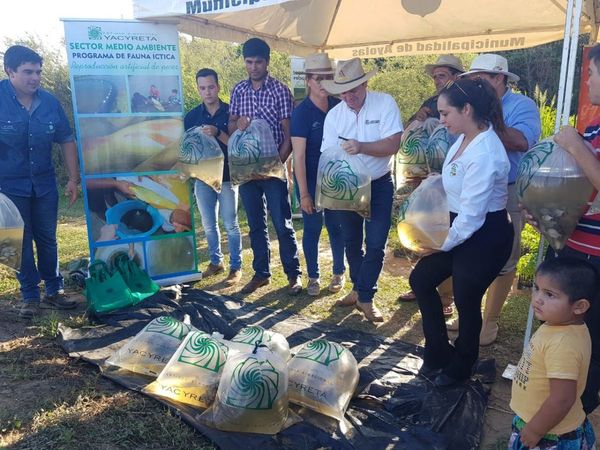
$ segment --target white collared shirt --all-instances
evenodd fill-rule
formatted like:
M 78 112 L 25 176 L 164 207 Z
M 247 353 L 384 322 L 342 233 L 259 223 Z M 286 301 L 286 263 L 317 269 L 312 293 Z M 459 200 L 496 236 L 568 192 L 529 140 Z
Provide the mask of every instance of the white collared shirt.
M 460 156 L 452 161 L 464 139 L 464 135 L 460 135 L 448 152 L 442 170 L 443 183 L 447 196 L 449 210 L 458 214 L 450 228 L 448 236 L 440 250 L 449 251 L 469 238 L 483 225 L 487 213 L 501 210 L 506 207 L 508 193 L 507 189 L 510 164 L 504 146 L 491 126 L 487 130 L 477 135 Z
M 365 101 L 358 114 L 349 108 L 343 100 L 328 112 L 325 121 L 321 152 L 329 148 L 339 146 L 344 142 L 338 138 L 354 139 L 360 142 L 375 142 L 403 131 L 403 127 L 399 109 L 394 99 L 388 94 L 377 92 L 367 91 Z M 392 156 L 378 157 L 360 154 L 356 156 L 361 159 L 369 171 L 372 180 L 378 179 L 390 171 L 392 167 Z

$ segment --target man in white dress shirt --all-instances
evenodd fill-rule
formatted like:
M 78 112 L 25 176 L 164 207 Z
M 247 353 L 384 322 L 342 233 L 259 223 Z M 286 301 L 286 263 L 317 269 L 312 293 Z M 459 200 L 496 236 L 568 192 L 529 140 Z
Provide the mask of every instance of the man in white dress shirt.
M 395 101 L 389 94 L 367 91 L 367 82 L 377 71 L 365 73 L 359 58 L 339 62 L 333 80 L 322 80 L 322 87 L 333 95 L 340 95 L 343 101 L 330 110 L 325 120 L 321 152 L 339 145 L 349 154 L 361 159 L 369 172 L 371 179 L 371 219 L 365 222 L 364 218 L 355 212 L 343 211 L 342 224 L 346 255 L 350 269 L 350 276 L 353 283 L 353 290 L 341 300 L 337 302 L 337 306 L 356 306 L 371 322 L 383 322 L 383 317 L 373 301 L 377 288 L 377 281 L 383 266 L 385 247 L 391 223 L 391 214 L 394 189 L 391 176 L 392 157 L 399 149 L 400 138 L 403 130 L 399 109 Z
M 498 323 L 502 307 L 512 287 L 520 254 L 521 233 L 524 223 L 518 203 L 515 185 L 519 163 L 526 151 L 537 143 L 540 136 L 541 126 L 538 107 L 533 100 L 521 94 L 515 93 L 508 87 L 508 82 L 516 82 L 520 79 L 516 74 L 509 72 L 507 59 L 497 54 L 481 54 L 474 59 L 468 72 L 461 75 L 473 79 L 482 78 L 491 84 L 502 103 L 503 115 L 506 126 L 506 131 L 497 133 L 505 148 L 511 165 L 508 181 L 508 198 L 507 209 L 510 215 L 514 230 L 514 238 L 511 256 L 505 266 L 487 292 L 483 316 L 483 323 L 480 338 L 480 345 L 490 345 L 496 340 L 498 329 Z

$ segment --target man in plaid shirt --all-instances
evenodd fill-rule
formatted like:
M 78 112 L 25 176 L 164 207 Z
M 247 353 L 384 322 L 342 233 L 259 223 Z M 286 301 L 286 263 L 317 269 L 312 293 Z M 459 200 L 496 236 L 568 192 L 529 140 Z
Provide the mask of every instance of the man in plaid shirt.
M 296 295 L 302 290 L 301 273 L 288 193 L 287 181 L 270 177 L 264 179 L 248 181 L 240 186 L 239 191 L 248 218 L 251 245 L 253 252 L 253 267 L 255 274 L 251 281 L 242 289 L 242 293 L 248 294 L 270 283 L 270 247 L 267 224 L 267 208 L 278 236 L 280 258 L 289 282 L 288 288 L 290 294 Z M 291 154 L 290 123 L 291 112 L 293 108 L 293 98 L 289 88 L 268 74 L 268 67 L 270 56 L 270 49 L 266 42 L 257 38 L 251 38 L 243 44 L 243 54 L 245 65 L 249 78 L 238 83 L 232 90 L 230 101 L 229 134 L 237 130 L 245 130 L 253 119 L 264 119 L 269 125 L 278 148 L 281 160 L 284 164 Z

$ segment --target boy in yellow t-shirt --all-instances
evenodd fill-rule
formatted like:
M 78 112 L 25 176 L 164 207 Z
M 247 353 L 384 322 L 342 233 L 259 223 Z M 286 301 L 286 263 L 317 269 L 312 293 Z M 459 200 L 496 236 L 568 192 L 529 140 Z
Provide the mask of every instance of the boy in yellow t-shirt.
M 598 275 L 593 266 L 583 259 L 563 258 L 544 261 L 536 272 L 532 304 L 536 317 L 544 322 L 533 336 L 519 363 L 512 385 L 511 408 L 516 413 L 508 446 L 508 450 L 533 449 L 595 450 L 595 438 L 593 430 L 585 415 L 580 398 L 585 386 L 591 352 L 591 342 L 589 333 L 584 321 L 585 314 L 596 297 L 599 285 Z

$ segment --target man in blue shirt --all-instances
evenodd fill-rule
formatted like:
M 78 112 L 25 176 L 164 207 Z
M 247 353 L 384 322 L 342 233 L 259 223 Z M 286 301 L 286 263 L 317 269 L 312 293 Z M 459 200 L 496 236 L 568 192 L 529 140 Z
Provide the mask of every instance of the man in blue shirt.
M 221 192 L 217 192 L 209 185 L 200 180 L 196 180 L 194 186 L 196 198 L 208 244 L 210 263 L 203 273 L 203 277 L 215 275 L 224 271 L 223 255 L 221 249 L 217 211 L 219 209 L 227 234 L 230 256 L 230 272 L 225 282 L 226 286 L 233 286 L 241 280 L 241 253 L 242 249 L 241 238 L 237 215 L 238 203 L 238 187 L 233 185 L 230 180 L 227 147 L 228 139 L 229 105 L 219 99 L 220 88 L 217 73 L 212 69 L 204 68 L 197 71 L 196 78 L 198 91 L 202 99 L 202 103 L 185 115 L 184 126 L 186 130 L 196 126 L 202 126 L 203 133 L 216 139 L 224 155 L 224 163 Z
M 497 133 L 505 147 L 511 165 L 508 180 L 509 184 L 508 189 L 507 209 L 511 217 L 514 229 L 514 237 L 512 252 L 508 261 L 496 279 L 488 289 L 483 316 L 483 322 L 480 338 L 480 345 L 489 345 L 496 340 L 498 329 L 498 323 L 502 307 L 511 289 L 516 273 L 516 266 L 520 256 L 521 232 L 524 224 L 522 214 L 518 204 L 515 185 L 519 163 L 525 152 L 540 140 L 541 124 L 538 108 L 534 101 L 524 95 L 513 92 L 508 86 L 508 82 L 517 82 L 520 78 L 516 75 L 508 71 L 508 64 L 506 58 L 495 54 L 481 54 L 474 59 L 468 72 L 461 75 L 471 78 L 482 78 L 491 83 L 502 103 L 503 116 L 506 127 L 506 131 Z
M 73 134 L 63 109 L 55 97 L 40 87 L 42 67 L 42 59 L 34 50 L 16 44 L 5 51 L 4 58 L 4 68 L 9 78 L 0 82 L 0 172 L 0 189 L 17 207 L 25 223 L 24 231 L 21 268 L 17 276 L 24 303 L 20 311 L 21 318 L 30 319 L 37 313 L 40 303 L 39 283 L 43 279 L 45 286 L 44 302 L 55 308 L 68 309 L 76 307 L 76 303 L 65 298 L 62 277 L 59 272 L 56 236 L 58 205 L 58 193 L 52 161 L 52 145 L 57 142 L 62 147 L 69 176 L 66 192 L 72 204 L 76 199 L 79 176 L 76 145 Z M 37 265 L 34 257 L 33 246 L 35 240 L 37 254 Z

